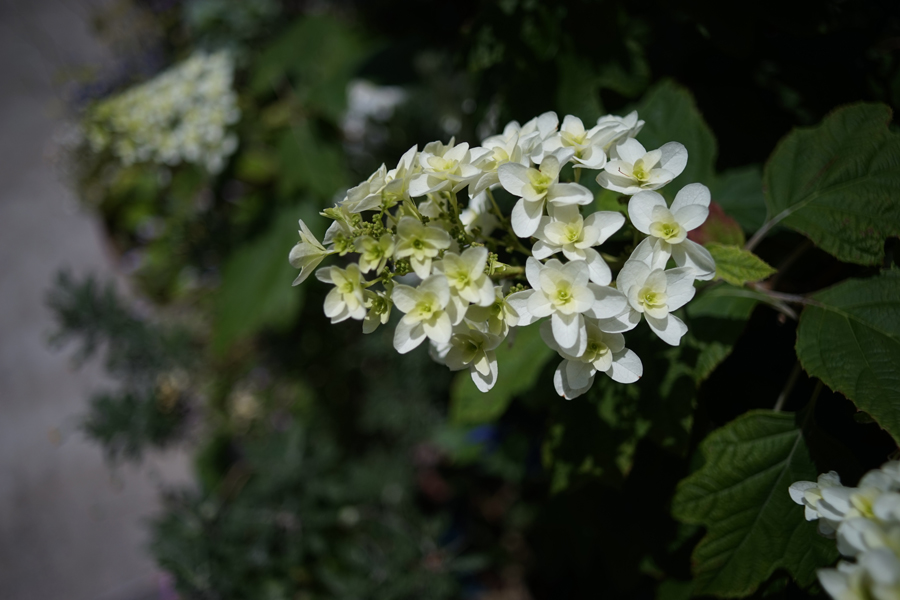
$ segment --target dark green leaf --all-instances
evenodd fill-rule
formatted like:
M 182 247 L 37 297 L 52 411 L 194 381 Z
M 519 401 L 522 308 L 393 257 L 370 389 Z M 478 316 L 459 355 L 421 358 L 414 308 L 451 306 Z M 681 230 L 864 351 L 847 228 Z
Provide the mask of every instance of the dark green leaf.
M 536 380 L 544 364 L 554 353 L 540 338 L 538 325 L 513 329 L 516 335 L 512 347 L 504 343 L 496 351 L 499 368 L 499 375 L 495 386 L 487 393 L 480 392 L 473 383 L 467 370 L 457 374 L 452 387 L 450 413 L 453 424 L 470 425 L 491 422 L 500 416 L 506 409 L 513 397 L 531 388 Z
M 709 185 L 712 200 L 720 205 L 728 215 L 736 219 L 746 233 L 751 234 L 758 230 L 766 220 L 766 209 L 761 170 L 757 165 L 729 170 L 718 174 Z
M 694 551 L 692 559 L 695 581 L 694 594 L 726 597 L 742 597 L 751 594 L 779 568 L 786 569 L 802 587 L 811 584 L 815 578 L 815 569 L 832 563 L 837 557 L 835 543 L 818 534 L 815 524 L 804 520 L 802 508 L 789 499 L 788 488 L 795 481 L 815 479 L 817 472 L 793 415 L 768 411 L 752 411 L 710 434 L 702 443 L 700 449 L 705 460 L 703 467 L 679 483 L 673 502 L 673 515 L 683 522 L 706 526 L 707 532 Z
M 696 297 L 685 307 L 690 318 L 706 317 L 747 320 L 760 298 L 760 294 L 751 290 L 744 289 L 726 284 L 717 284 L 699 292 Z
M 671 81 L 667 80 L 651 88 L 637 108 L 639 115 L 646 123 L 638 137 L 647 150 L 653 150 L 668 142 L 675 141 L 682 143 L 688 151 L 688 163 L 683 173 L 660 191 L 674 195 L 682 187 L 690 183 L 698 182 L 707 184 L 714 180 L 714 168 L 717 152 L 717 144 L 714 136 L 697 108 L 691 93 L 684 88 Z
M 814 243 L 843 261 L 869 265 L 879 264 L 883 259 L 885 238 L 900 235 L 900 136 L 888 130 L 892 110 L 885 105 L 860 103 L 836 110 L 817 127 L 794 130 L 779 143 L 766 165 L 764 178 L 770 218 L 808 236 Z
M 801 315 L 798 329 L 796 349 L 802 365 L 811 376 L 820 378 L 829 387 L 845 395 L 870 415 L 897 440 L 900 440 L 900 328 L 900 272 L 892 270 L 874 278 L 849 280 L 813 296 L 814 304 L 806 307 Z
M 730 246 L 712 242 L 705 245 L 716 262 L 716 276 L 733 285 L 741 286 L 749 282 L 761 281 L 777 271 L 751 252 L 736 246 Z

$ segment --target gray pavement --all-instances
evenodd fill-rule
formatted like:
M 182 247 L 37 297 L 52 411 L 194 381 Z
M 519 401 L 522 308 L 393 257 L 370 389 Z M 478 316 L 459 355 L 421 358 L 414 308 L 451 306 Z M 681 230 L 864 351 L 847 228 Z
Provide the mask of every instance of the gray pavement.
M 158 484 L 188 481 L 186 456 L 178 453 L 152 457 L 138 467 L 128 466 L 110 470 L 97 446 L 87 442 L 75 427 L 78 416 L 84 413 L 90 393 L 109 384 L 97 363 L 74 371 L 70 353 L 51 351 L 46 342 L 54 323 L 43 299 L 56 271 L 65 265 L 78 274 L 90 272 L 114 278 L 115 265 L 104 247 L 98 224 L 80 208 L 48 157 L 63 109 L 56 92 L 56 76 L 63 67 L 105 60 L 104 50 L 89 35 L 90 3 L 83 0 L 0 0 L 0 257 L 0 412 L 0 600 L 132 600 L 156 598 L 160 575 L 144 549 L 147 537 L 144 520 L 158 508 Z

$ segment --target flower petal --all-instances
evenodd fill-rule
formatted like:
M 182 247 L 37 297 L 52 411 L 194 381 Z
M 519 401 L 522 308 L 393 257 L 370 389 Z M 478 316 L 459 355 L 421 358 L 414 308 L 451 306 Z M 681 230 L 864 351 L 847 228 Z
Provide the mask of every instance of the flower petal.
M 651 191 L 644 191 L 633 195 L 628 204 L 628 213 L 632 223 L 639 231 L 645 234 L 650 234 L 650 226 L 653 221 L 652 215 L 654 208 L 658 207 L 667 208 L 666 200 L 658 193 Z

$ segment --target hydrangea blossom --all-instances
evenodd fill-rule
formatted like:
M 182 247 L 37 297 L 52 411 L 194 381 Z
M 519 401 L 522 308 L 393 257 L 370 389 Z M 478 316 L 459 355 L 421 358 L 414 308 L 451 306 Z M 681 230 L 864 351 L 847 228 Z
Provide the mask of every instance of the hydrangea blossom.
M 654 190 L 662 187 L 682 173 L 687 163 L 687 151 L 683 145 L 677 142 L 669 142 L 658 149 L 648 152 L 637 140 L 630 138 L 615 146 L 615 159 L 609 161 L 597 178 L 597 182 L 606 189 L 628 195 L 633 195 L 645 190 Z
M 678 267 L 690 267 L 694 272 L 694 277 L 699 280 L 709 280 L 715 276 L 715 262 L 708 250 L 699 244 L 687 238 L 688 232 L 702 225 L 709 214 L 710 194 L 708 188 L 702 184 L 696 183 L 684 187 L 677 194 L 670 208 L 660 194 L 650 191 L 640 192 L 633 196 L 628 205 L 628 213 L 634 227 L 640 232 L 649 235 L 635 248 L 634 256 L 646 262 L 653 268 L 663 268 L 671 256 Z
M 109 148 L 125 166 L 136 162 L 151 161 L 172 166 L 183 162 L 202 165 L 211 173 L 217 173 L 225 166 L 225 159 L 237 149 L 237 137 L 227 129 L 241 117 L 233 87 L 233 60 L 227 51 L 213 53 L 198 52 L 186 60 L 151 79 L 95 106 L 89 115 L 85 133 L 93 149 L 98 152 Z
M 577 116 L 568 115 L 560 125 L 557 115 L 549 111 L 521 125 L 511 121 L 500 134 L 486 138 L 480 147 L 437 141 L 407 150 L 393 170 L 383 165 L 322 214 L 333 221 L 321 244 L 301 220 L 300 240 L 290 252 L 290 263 L 302 270 L 294 283 L 300 283 L 329 255 L 340 257 L 341 265 L 320 268 L 316 277 L 335 286 L 326 297 L 325 312 L 334 322 L 359 319 L 366 334 L 388 323 L 395 307 L 402 315 L 394 331 L 394 349 L 407 354 L 428 339 L 431 357 L 452 370 L 467 370 L 480 391 L 489 391 L 501 373 L 495 351 L 502 343 L 515 343 L 515 330 L 541 321 L 542 340 L 563 358 L 554 375 L 554 386 L 562 397 L 571 399 L 588 392 L 598 372 L 621 384 L 636 382 L 642 374 L 642 360 L 626 346 L 625 336 L 643 317 L 666 343 L 677 345 L 687 328 L 674 313 L 694 296 L 694 281 L 714 272 L 714 264 L 684 236 L 705 219 L 709 193 L 700 183 L 684 187 L 670 207 L 653 192 L 683 171 L 688 153 L 676 141 L 649 153 L 635 139 L 644 123 L 636 114 L 602 117 L 588 130 Z M 608 188 L 633 197 L 629 208 L 630 224 L 621 212 L 593 210 L 593 193 L 570 179 L 585 168 L 605 169 L 598 179 Z M 678 268 L 666 269 L 671 258 Z M 630 233 L 616 235 L 626 225 Z M 513 206 L 507 214 L 500 206 Z
M 818 574 L 819 580 L 826 592 L 836 600 L 851 599 L 870 599 L 885 600 L 897 597 L 900 592 L 900 461 L 891 461 L 880 468 L 869 472 L 860 481 L 857 487 L 843 487 L 837 473 L 833 471 L 819 476 L 817 482 L 801 481 L 793 483 L 788 490 L 792 501 L 803 506 L 806 520 L 819 520 L 819 532 L 829 537 L 837 537 L 837 549 L 844 557 L 855 561 L 841 560 L 835 569 L 819 569 Z

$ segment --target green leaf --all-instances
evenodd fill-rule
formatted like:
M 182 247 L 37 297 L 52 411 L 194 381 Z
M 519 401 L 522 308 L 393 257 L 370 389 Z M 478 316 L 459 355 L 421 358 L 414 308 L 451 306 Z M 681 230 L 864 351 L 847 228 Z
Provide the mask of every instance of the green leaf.
M 812 296 L 814 303 L 803 310 L 798 327 L 796 350 L 801 363 L 810 376 L 819 378 L 832 389 L 845 395 L 861 409 L 868 413 L 897 440 L 900 441 L 900 321 L 900 271 L 890 270 L 877 277 L 866 279 L 852 279 Z
M 777 271 L 751 252 L 736 246 L 729 246 L 712 242 L 705 245 L 716 262 L 716 276 L 733 285 L 741 286 L 749 282 L 761 281 Z
M 685 307 L 690 318 L 705 317 L 745 320 L 749 318 L 753 310 L 760 299 L 761 294 L 753 291 L 725 284 L 717 284 L 699 292 L 694 300 Z
M 295 206 L 276 215 L 271 229 L 262 236 L 238 248 L 223 268 L 222 282 L 214 299 L 214 325 L 212 345 L 215 353 L 223 353 L 234 343 L 249 336 L 264 327 L 277 327 L 289 325 L 295 317 L 301 306 L 303 288 L 290 286 L 298 271 L 288 263 L 288 254 L 297 240 L 297 219 L 302 212 Z
M 346 161 L 342 152 L 334 143 L 324 139 L 318 134 L 313 124 L 306 120 L 294 125 L 282 134 L 278 150 L 280 168 L 278 184 L 279 194 L 283 197 L 289 197 L 303 191 L 309 191 L 324 199 L 330 199 L 340 189 L 345 186 L 348 178 L 345 168 Z
M 480 392 L 473 383 L 467 369 L 457 375 L 452 385 L 450 410 L 451 422 L 460 425 L 472 425 L 490 422 L 499 417 L 506 409 L 513 397 L 532 388 L 543 366 L 554 353 L 541 339 L 538 325 L 513 329 L 516 335 L 512 347 L 505 343 L 495 350 L 499 366 L 498 379 L 494 387 L 487 393 Z
M 697 108 L 692 95 L 689 91 L 670 80 L 666 80 L 655 86 L 646 95 L 637 108 L 639 115 L 646 123 L 638 137 L 642 144 L 649 150 L 658 148 L 667 142 L 676 141 L 682 143 L 688 151 L 688 162 L 684 172 L 675 179 L 673 184 L 667 186 L 659 191 L 673 195 L 686 184 L 697 182 L 709 184 L 714 178 L 714 168 L 717 152 L 717 144 L 714 136 Z
M 779 222 L 807 236 L 817 245 L 842 261 L 868 265 L 880 264 L 884 256 L 883 244 L 888 237 L 900 235 L 900 136 L 888 130 L 892 110 L 886 105 L 861 103 L 837 109 L 817 127 L 794 130 L 779 143 L 766 165 L 764 177 L 767 203 L 772 223 Z
M 299 19 L 261 53 L 253 69 L 249 87 L 251 92 L 258 95 L 269 94 L 283 87 L 297 98 L 306 109 L 316 111 L 318 115 L 335 123 L 339 122 L 345 110 L 347 85 L 365 54 L 366 45 L 352 28 L 338 19 L 327 15 L 314 15 Z
M 673 501 L 673 516 L 683 522 L 706 526 L 707 533 L 694 550 L 692 558 L 696 595 L 713 595 L 723 597 L 742 597 L 751 594 L 779 568 L 786 569 L 802 587 L 809 585 L 815 580 L 815 569 L 832 563 L 837 557 L 835 542 L 818 535 L 815 524 L 804 520 L 802 507 L 793 503 L 788 494 L 788 487 L 795 481 L 816 479 L 817 471 L 793 415 L 768 411 L 751 411 L 711 433 L 699 446 L 705 461 L 702 468 L 679 483 Z
M 761 169 L 755 165 L 729 170 L 718 174 L 709 185 L 712 200 L 721 206 L 727 214 L 737 220 L 745 232 L 751 234 L 758 230 L 764 223 L 766 219 L 766 206 L 763 188 Z

